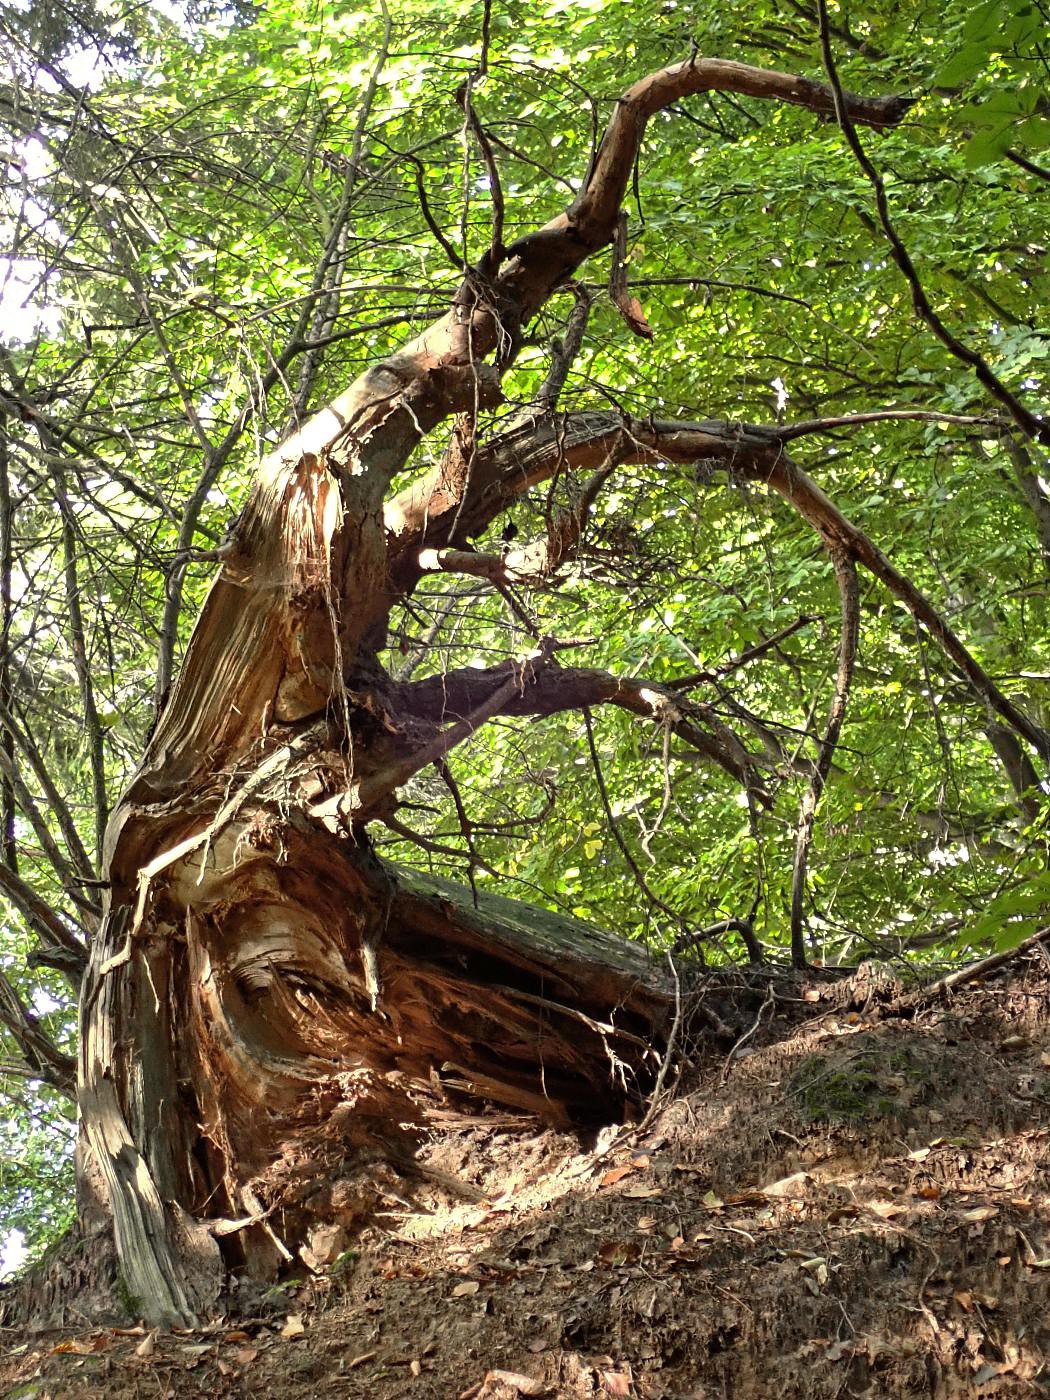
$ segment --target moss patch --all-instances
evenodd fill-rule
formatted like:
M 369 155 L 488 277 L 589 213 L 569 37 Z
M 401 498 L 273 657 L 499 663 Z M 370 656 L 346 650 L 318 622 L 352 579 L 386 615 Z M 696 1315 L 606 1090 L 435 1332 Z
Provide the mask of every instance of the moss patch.
M 900 1116 L 923 1099 L 931 1087 L 928 1070 L 909 1047 L 887 1053 L 883 1046 L 871 1046 L 834 1061 L 821 1054 L 810 1055 L 800 1062 L 789 1080 L 788 1092 L 794 1099 L 803 1117 L 810 1123 L 856 1123 L 870 1118 Z

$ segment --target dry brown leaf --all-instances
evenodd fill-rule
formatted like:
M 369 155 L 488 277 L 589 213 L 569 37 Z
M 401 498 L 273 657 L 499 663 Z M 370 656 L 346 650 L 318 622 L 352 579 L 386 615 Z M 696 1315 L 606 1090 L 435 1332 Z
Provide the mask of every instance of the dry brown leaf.
M 979 1223 L 992 1218 L 999 1213 L 999 1207 L 991 1205 L 986 1205 L 973 1208 L 962 1213 L 960 1218 L 964 1223 L 971 1224 Z
M 179 1348 L 179 1353 L 184 1356 L 193 1357 L 198 1359 L 205 1354 L 214 1350 L 214 1345 L 211 1343 L 199 1343 L 190 1345 L 181 1345 Z
M 451 1296 L 455 1298 L 471 1296 L 477 1294 L 480 1288 L 480 1283 L 475 1280 L 467 1280 L 457 1285 L 452 1291 Z
M 903 1212 L 905 1208 L 902 1204 L 896 1202 L 882 1201 L 875 1201 L 868 1204 L 867 1208 L 870 1212 L 883 1219 L 888 1219 Z
M 617 1371 L 601 1371 L 602 1384 L 606 1395 L 614 1397 L 631 1397 L 631 1376 Z
M 805 1194 L 808 1177 L 805 1172 L 800 1172 L 778 1180 L 762 1188 L 761 1194 L 768 1197 L 781 1198 L 796 1198 Z
M 51 1350 L 50 1354 L 62 1354 L 89 1355 L 100 1349 L 89 1341 L 79 1338 L 70 1338 L 55 1345 Z
M 937 1200 L 941 1198 L 942 1192 L 939 1186 L 931 1183 L 923 1186 L 919 1189 L 918 1194 L 921 1198 L 928 1200 Z
M 135 1355 L 141 1358 L 147 1358 L 153 1355 L 156 1350 L 156 1341 L 157 1335 L 156 1331 L 150 1331 L 135 1348 Z
M 501 1370 L 491 1370 L 486 1374 L 483 1389 L 491 1385 L 511 1386 L 517 1389 L 520 1395 L 528 1397 L 543 1396 L 549 1394 L 549 1388 L 545 1382 L 520 1373 Z
M 422 1367 L 420 1361 L 414 1358 L 410 1363 L 410 1372 L 415 1377 L 421 1376 L 422 1372 Z
M 246 1369 L 254 1362 L 258 1355 L 258 1348 L 252 1347 L 240 1347 L 235 1354 L 235 1360 L 238 1366 L 242 1369 Z
M 598 1252 L 598 1256 L 607 1267 L 616 1267 L 633 1262 L 639 1257 L 640 1247 L 636 1241 L 609 1241 L 602 1245 Z
M 599 1185 L 604 1187 L 615 1184 L 632 1173 L 634 1166 L 629 1163 L 611 1169 L 604 1173 L 600 1180 Z
M 855 1202 L 847 1202 L 833 1208 L 828 1214 L 828 1219 L 830 1223 L 837 1223 L 842 1220 L 854 1217 L 858 1214 L 861 1208 Z
M 301 1314 L 291 1314 L 286 1319 L 285 1323 L 280 1332 L 281 1337 L 288 1339 L 293 1339 L 301 1337 L 305 1334 L 306 1328 Z
M 973 1296 L 971 1292 L 961 1288 L 953 1293 L 953 1297 L 956 1303 L 966 1312 L 971 1312 L 973 1304 Z
M 654 333 L 645 316 L 643 308 L 637 298 L 624 293 L 614 297 L 614 303 L 626 322 L 631 331 L 637 336 L 650 340 L 654 339 Z
M 623 1192 L 623 1197 L 631 1199 L 649 1199 L 663 1195 L 661 1188 L 653 1186 L 649 1186 L 635 1185 L 628 1188 Z

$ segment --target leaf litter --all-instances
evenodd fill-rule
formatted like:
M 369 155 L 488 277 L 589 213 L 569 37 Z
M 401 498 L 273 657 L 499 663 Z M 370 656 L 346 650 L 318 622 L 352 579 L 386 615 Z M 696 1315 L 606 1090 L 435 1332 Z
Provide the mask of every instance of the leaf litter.
M 156 1332 L 135 1324 L 30 1335 L 3 1332 L 0 1393 L 133 1400 L 150 1372 L 151 1393 L 180 1400 L 241 1396 L 312 1400 L 334 1397 L 511 1400 L 524 1396 L 613 1396 L 641 1400 L 732 1394 L 740 1400 L 922 1394 L 934 1397 L 1035 1395 L 1050 1373 L 1050 1181 L 1048 977 L 1033 961 L 997 978 L 994 997 L 975 987 L 906 1020 L 819 1016 L 820 998 L 803 1004 L 811 1020 L 800 1027 L 765 1026 L 748 1058 L 702 1064 L 640 1142 L 627 1124 L 592 1141 L 527 1124 L 487 1126 L 485 1113 L 450 1121 L 425 1150 L 428 1165 L 478 1186 L 480 1202 L 454 1201 L 430 1186 L 421 1210 L 392 1227 L 378 1218 L 355 1239 L 352 1265 L 287 1281 L 271 1298 L 246 1284 L 225 1318 L 198 1334 Z

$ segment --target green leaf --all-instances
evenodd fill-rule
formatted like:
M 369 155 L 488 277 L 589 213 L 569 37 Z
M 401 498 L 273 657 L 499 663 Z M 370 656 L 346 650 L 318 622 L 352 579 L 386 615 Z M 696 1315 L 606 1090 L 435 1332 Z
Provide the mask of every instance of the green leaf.
M 964 85 L 986 67 L 990 58 L 990 47 L 984 42 L 970 43 L 943 66 L 934 79 L 934 86 L 944 88 L 953 88 Z

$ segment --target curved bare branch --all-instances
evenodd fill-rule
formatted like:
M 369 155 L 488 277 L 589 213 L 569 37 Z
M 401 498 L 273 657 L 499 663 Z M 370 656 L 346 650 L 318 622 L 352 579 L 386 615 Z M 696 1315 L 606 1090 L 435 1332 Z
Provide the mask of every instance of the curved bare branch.
M 600 669 L 554 666 L 534 671 L 501 705 L 499 713 L 510 716 L 545 716 L 609 703 L 655 723 L 669 725 L 670 732 L 753 791 L 761 801 L 769 800 L 757 779 L 755 770 L 768 765 L 766 759 L 752 753 L 710 707 L 684 697 L 667 686 L 641 678 L 624 678 Z M 476 713 L 493 694 L 500 693 L 517 663 L 507 662 L 485 670 L 464 668 L 396 687 L 391 697 L 400 711 L 437 723 Z
M 589 471 L 616 463 L 693 464 L 717 461 L 737 476 L 767 486 L 788 500 L 831 547 L 841 547 L 880 580 L 927 629 L 977 697 L 1050 762 L 1050 736 L 1011 701 L 977 661 L 937 609 L 784 451 L 779 429 L 714 420 L 692 423 L 667 420 L 627 420 L 613 412 L 594 412 L 558 416 L 529 430 L 519 428 L 478 451 L 471 499 L 465 502 L 462 514 L 467 532 L 480 531 L 526 490 L 561 470 Z M 424 490 L 409 490 L 389 504 L 386 521 L 393 537 L 391 573 L 398 586 L 409 588 L 420 566 L 412 551 L 441 542 L 452 512 L 447 509 L 425 514 Z

